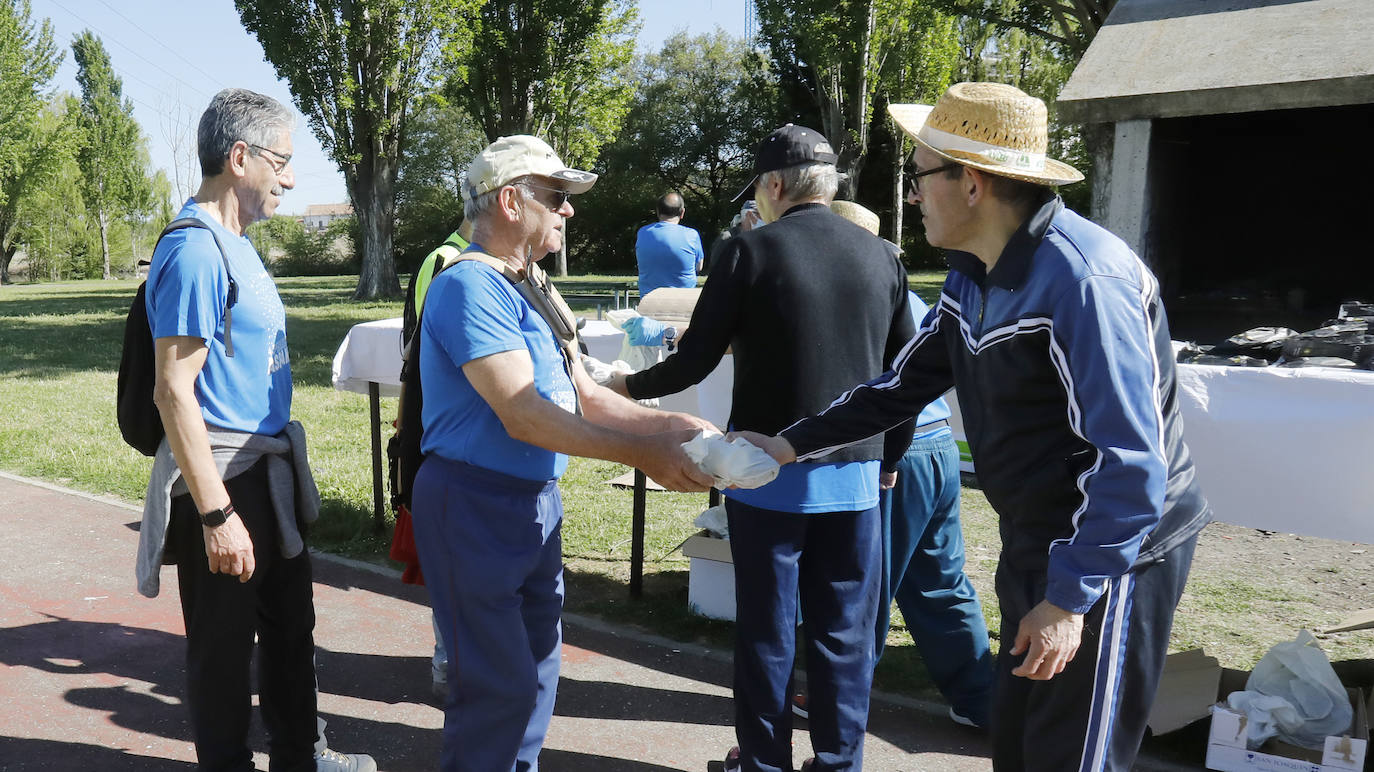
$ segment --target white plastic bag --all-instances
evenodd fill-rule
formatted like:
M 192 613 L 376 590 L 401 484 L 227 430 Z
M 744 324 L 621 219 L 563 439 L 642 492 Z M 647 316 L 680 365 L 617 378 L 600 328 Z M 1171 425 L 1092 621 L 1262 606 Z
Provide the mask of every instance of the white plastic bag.
M 694 526 L 707 530 L 716 537 L 723 539 L 729 539 L 728 518 L 724 505 L 718 505 L 702 511 L 694 520 Z
M 682 446 L 689 458 L 705 472 L 713 476 L 717 487 L 757 488 L 775 479 L 779 470 L 779 464 L 764 451 L 741 437 L 727 443 L 722 435 L 715 432 L 708 433 L 703 431 Z
M 1280 643 L 1272 647 L 1254 668 L 1246 684 L 1246 691 L 1284 699 L 1292 709 L 1286 709 L 1268 700 L 1259 701 L 1255 698 L 1231 696 L 1239 702 L 1252 702 L 1265 709 L 1264 717 L 1254 716 L 1252 720 L 1272 720 L 1273 729 L 1278 738 L 1293 745 L 1313 749 L 1321 749 L 1327 736 L 1348 733 L 1354 714 L 1347 692 L 1311 633 L 1303 630 L 1294 640 Z

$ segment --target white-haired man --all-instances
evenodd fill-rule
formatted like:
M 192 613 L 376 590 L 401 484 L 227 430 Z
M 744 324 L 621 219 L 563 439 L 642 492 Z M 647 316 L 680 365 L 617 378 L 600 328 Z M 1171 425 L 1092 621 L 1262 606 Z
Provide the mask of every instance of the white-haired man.
M 963 83 L 950 87 L 934 106 L 890 105 L 892 116 L 916 142 L 907 202 L 919 205 L 929 243 L 946 249 L 951 269 L 940 299 L 891 371 L 842 395 L 831 408 L 783 430 L 777 438 L 750 437 L 782 462 L 811 459 L 909 418 L 953 384 L 982 488 L 999 515 L 1002 544 L 996 586 L 1002 614 L 1001 643 L 991 718 L 997 770 L 1129 770 L 1137 753 L 1167 651 L 1173 614 L 1185 584 L 1197 535 L 1210 519 L 1183 436 L 1176 399 L 1172 348 L 1156 280 L 1122 240 L 1064 207 L 1049 186 L 1082 180 L 1077 170 L 1047 157 L 1047 112 L 1042 102 L 1002 83 Z
M 501 138 L 484 149 L 470 165 L 464 189 L 466 219 L 473 223 L 472 245 L 431 282 L 419 327 L 420 376 L 424 388 L 422 450 L 426 455 L 415 480 L 414 530 L 421 563 L 440 632 L 450 656 L 441 767 L 447 771 L 533 770 L 551 718 L 559 672 L 563 587 L 561 541 L 562 506 L 557 483 L 570 455 L 597 457 L 636 466 L 670 489 L 704 491 L 713 483 L 686 456 L 679 445 L 709 423 L 690 416 L 646 409 L 592 382 L 575 354 L 573 320 L 534 262 L 561 248 L 564 220 L 575 213 L 568 196 L 591 189 L 597 175 L 567 168 L 543 140 L 524 135 Z
M 884 241 L 829 210 L 839 182 L 833 149 L 818 131 L 789 123 L 760 142 L 755 163 L 756 180 L 740 194 L 751 192 L 766 225 L 730 239 L 710 273 L 677 352 L 654 367 L 613 382 L 613 387 L 639 399 L 674 393 L 703 380 L 732 347 L 735 371 L 730 427 L 771 433 L 825 407 L 843 388 L 888 368 L 912 332 L 905 272 Z M 884 440 L 856 444 L 825 460 L 785 467 L 773 482 L 753 490 L 725 490 L 736 585 L 735 705 L 738 746 L 727 754 L 725 770 L 789 772 L 792 767 L 789 687 L 799 615 L 803 625 L 811 709 L 809 723 L 815 770 L 861 769 L 874 655 L 873 638 L 880 584 L 879 475 L 882 460 L 893 470 L 912 437 L 910 424 Z

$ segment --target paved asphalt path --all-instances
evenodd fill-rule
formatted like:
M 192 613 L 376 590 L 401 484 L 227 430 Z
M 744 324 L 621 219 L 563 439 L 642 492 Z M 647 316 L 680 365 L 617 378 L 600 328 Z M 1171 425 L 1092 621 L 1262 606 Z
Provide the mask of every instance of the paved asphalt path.
M 184 703 L 184 642 L 174 568 L 164 568 L 161 596 L 148 600 L 135 591 L 134 561 L 140 511 L 130 505 L 0 473 L 0 771 L 21 770 L 180 772 L 195 768 Z M 562 675 L 555 717 L 540 763 L 549 772 L 658 772 L 662 770 L 721 770 L 720 759 L 733 740 L 729 653 L 677 643 L 571 614 L 566 618 Z M 429 693 L 429 656 L 432 634 L 424 589 L 401 584 L 397 572 L 323 554 L 314 555 L 320 709 L 335 749 L 372 753 L 383 771 L 436 769 L 443 715 Z M 877 696 L 871 718 L 865 759 L 868 770 L 982 772 L 991 769 L 983 736 L 947 721 L 942 705 Z M 803 721 L 794 733 L 795 764 L 811 755 Z M 259 722 L 255 722 L 254 748 L 266 747 Z M 266 755 L 258 754 L 259 769 L 266 769 Z

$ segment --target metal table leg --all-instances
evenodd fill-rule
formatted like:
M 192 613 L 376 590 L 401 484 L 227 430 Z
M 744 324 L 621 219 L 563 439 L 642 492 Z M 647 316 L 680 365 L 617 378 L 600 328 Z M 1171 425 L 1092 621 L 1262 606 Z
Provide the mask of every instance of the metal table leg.
M 631 573 L 629 587 L 631 597 L 637 599 L 642 596 L 643 586 L 643 571 L 647 484 L 647 477 L 643 471 L 636 469 L 634 475 L 632 522 L 632 540 Z

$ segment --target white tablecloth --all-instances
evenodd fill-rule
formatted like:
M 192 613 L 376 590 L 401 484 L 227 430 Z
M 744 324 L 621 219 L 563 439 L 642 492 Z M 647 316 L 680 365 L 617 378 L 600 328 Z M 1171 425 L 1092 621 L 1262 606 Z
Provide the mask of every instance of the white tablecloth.
M 1178 365 L 1178 390 L 1185 439 L 1192 451 L 1202 487 L 1219 521 L 1269 530 L 1374 544 L 1374 372 L 1323 368 L 1256 368 Z
M 402 319 L 398 317 L 357 324 L 351 328 L 335 354 L 332 369 L 332 385 L 337 390 L 368 394 L 368 383 L 378 383 L 381 395 L 391 397 L 399 396 L 402 355 Z
M 1268 530 L 1374 544 L 1374 372 L 1324 368 L 1250 368 L 1179 364 L 1177 368 L 1178 398 L 1186 442 L 1192 453 L 1200 483 L 1218 521 Z M 951 422 L 959 440 L 965 439 L 953 393 L 947 396 L 956 415 Z

